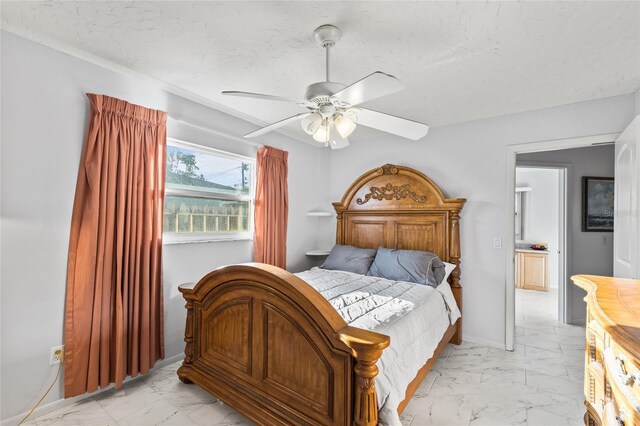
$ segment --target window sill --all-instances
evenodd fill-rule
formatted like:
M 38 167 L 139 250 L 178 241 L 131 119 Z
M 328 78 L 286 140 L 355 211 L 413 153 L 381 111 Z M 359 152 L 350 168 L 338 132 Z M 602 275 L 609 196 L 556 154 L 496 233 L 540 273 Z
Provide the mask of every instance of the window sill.
M 216 243 L 234 242 L 245 241 L 252 241 L 254 237 L 250 236 L 244 236 L 232 237 L 228 236 L 222 237 L 206 237 L 176 238 L 168 237 L 164 236 L 163 239 L 163 245 L 174 245 L 193 244 Z

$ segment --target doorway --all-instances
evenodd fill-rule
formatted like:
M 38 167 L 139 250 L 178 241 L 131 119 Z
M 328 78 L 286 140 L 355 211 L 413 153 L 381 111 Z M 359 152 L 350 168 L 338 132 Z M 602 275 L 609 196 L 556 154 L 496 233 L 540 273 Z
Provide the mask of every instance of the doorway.
M 513 350 L 515 341 L 516 300 L 515 275 L 515 209 L 514 196 L 516 189 L 516 158 L 518 154 L 529 154 L 596 146 L 605 144 L 609 145 L 616 140 L 618 133 L 575 138 L 511 145 L 507 147 L 507 176 L 506 189 L 505 254 L 506 258 L 505 279 L 506 288 L 505 309 L 505 350 Z M 582 306 L 584 302 L 580 299 L 578 292 L 568 288 L 568 279 L 563 283 L 559 282 L 558 295 L 558 303 L 564 305 L 564 317 L 562 321 L 571 323 L 580 321 L 584 323 L 582 318 L 576 316 L 584 314 Z M 580 208 L 573 206 L 575 202 L 572 187 L 576 187 L 576 178 L 573 174 L 572 167 L 568 166 L 565 173 L 565 181 L 573 183 L 566 186 L 565 197 L 572 201 L 566 205 L 564 214 L 568 221 L 579 214 Z M 572 247 L 567 244 L 563 251 L 565 274 L 567 278 L 574 267 Z M 552 152 L 549 159 L 545 159 L 546 166 L 550 164 L 561 167 L 566 165 L 555 163 L 560 160 Z M 608 236 L 597 236 L 603 240 L 601 245 L 609 245 Z M 580 270 L 599 269 L 588 266 L 577 265 Z M 567 229 L 564 229 L 564 240 L 567 241 Z M 586 261 L 592 262 L 593 257 L 585 257 Z M 545 166 L 545 164 L 532 164 L 539 166 Z M 602 255 L 598 258 L 604 259 Z M 571 321 L 566 320 L 571 317 Z
M 551 324 L 566 322 L 564 298 L 564 285 L 566 278 L 565 254 L 567 221 L 566 213 L 567 205 L 567 171 L 570 166 L 548 165 L 541 163 L 528 163 L 517 156 L 516 170 L 515 213 L 515 302 L 516 326 L 531 323 L 546 323 Z

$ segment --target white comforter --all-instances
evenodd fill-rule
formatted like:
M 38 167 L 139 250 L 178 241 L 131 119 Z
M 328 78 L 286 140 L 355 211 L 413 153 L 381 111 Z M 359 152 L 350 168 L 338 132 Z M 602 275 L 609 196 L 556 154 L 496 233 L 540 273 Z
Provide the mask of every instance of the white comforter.
M 380 423 L 387 426 L 401 426 L 397 410 L 399 403 L 403 400 L 407 386 L 414 378 L 418 371 L 433 354 L 438 344 L 448 327 L 460 317 L 460 313 L 447 283 L 441 284 L 437 289 L 427 286 L 360 275 L 347 272 L 315 268 L 295 274 L 318 290 L 334 307 L 349 325 L 378 332 L 390 336 L 390 347 L 384 350 L 378 365 L 380 371 L 376 381 Z

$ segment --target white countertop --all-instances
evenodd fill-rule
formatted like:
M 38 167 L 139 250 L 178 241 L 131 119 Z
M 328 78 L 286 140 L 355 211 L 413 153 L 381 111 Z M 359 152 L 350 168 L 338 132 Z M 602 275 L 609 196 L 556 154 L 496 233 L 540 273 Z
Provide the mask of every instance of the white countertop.
M 535 253 L 548 254 L 549 252 L 549 250 L 536 250 L 529 248 L 517 248 L 516 247 L 515 252 L 526 252 Z

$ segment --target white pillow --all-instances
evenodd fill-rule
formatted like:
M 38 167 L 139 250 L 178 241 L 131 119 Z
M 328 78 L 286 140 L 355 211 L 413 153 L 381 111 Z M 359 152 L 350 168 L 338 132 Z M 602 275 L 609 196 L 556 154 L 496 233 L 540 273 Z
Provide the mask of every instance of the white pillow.
M 449 276 L 456 267 L 456 265 L 446 262 L 444 262 L 445 266 L 445 277 L 437 287 L 436 289 L 441 293 L 447 305 L 449 313 L 450 324 L 454 324 L 457 319 L 461 317 L 461 313 L 458 306 L 449 284 L 447 280 Z
M 445 274 L 443 279 L 441 280 L 440 284 L 447 282 L 448 278 L 453 271 L 456 267 L 456 265 L 448 262 L 443 262 L 445 266 Z

